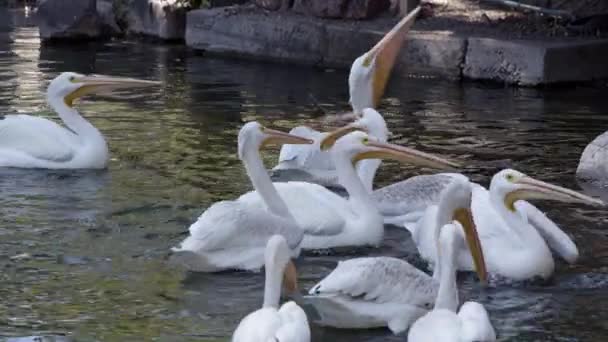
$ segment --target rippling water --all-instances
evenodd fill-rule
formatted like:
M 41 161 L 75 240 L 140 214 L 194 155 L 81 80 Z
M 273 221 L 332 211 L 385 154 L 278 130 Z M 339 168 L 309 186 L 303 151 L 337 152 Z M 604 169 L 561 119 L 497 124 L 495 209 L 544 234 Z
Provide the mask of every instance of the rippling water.
M 68 336 L 78 341 L 225 341 L 242 316 L 261 305 L 263 274 L 229 273 L 210 275 L 188 274 L 166 265 L 167 250 L 185 237 L 188 225 L 213 201 L 233 198 L 251 188 L 235 153 L 237 131 L 244 121 L 255 119 L 284 130 L 303 123 L 321 126 L 323 121 L 310 99 L 311 93 L 329 114 L 348 109 L 346 75 L 343 71 L 319 70 L 209 58 L 193 54 L 181 46 L 162 46 L 133 41 L 41 47 L 36 27 L 21 13 L 0 11 L 0 113 L 28 113 L 55 118 L 45 103 L 44 94 L 47 83 L 61 71 L 118 75 L 162 80 L 162 88 L 86 99 L 77 106 L 108 138 L 112 157 L 107 171 L 43 171 L 0 169 L 0 338 L 31 335 Z M 486 185 L 493 172 L 511 166 L 544 180 L 571 187 L 578 187 L 573 176 L 580 154 L 587 143 L 608 127 L 605 105 L 606 89 L 575 87 L 542 91 L 450 83 L 415 78 L 392 85 L 381 107 L 396 141 L 464 161 L 472 179 Z M 571 266 L 559 261 L 555 277 L 547 283 L 500 285 L 481 288 L 472 277 L 461 276 L 460 297 L 485 303 L 501 341 L 606 341 L 608 337 L 608 237 L 606 211 L 578 205 L 539 203 L 575 240 L 582 254 L 578 263 Z M 335 256 L 304 256 L 298 260 L 302 289 L 307 289 L 333 268 L 338 260 L 353 256 L 347 253 Z M 314 328 L 315 341 L 403 341 L 384 330 L 349 331 Z M 369 255 L 393 255 L 419 263 L 411 240 L 406 232 L 389 227 L 383 247 L 369 250 Z M 383 165 L 378 184 L 382 185 L 420 173 L 414 167 Z M 263 155 L 269 167 L 277 160 L 277 150 Z

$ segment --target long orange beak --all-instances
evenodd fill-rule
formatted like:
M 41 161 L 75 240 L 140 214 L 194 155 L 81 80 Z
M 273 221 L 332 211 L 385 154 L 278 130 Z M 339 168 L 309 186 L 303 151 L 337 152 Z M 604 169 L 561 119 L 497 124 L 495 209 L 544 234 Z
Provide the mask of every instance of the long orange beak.
M 374 47 L 367 52 L 367 56 L 364 62 L 368 64 L 375 58 L 375 71 L 373 77 L 373 95 L 374 107 L 377 107 L 383 95 L 396 59 L 399 53 L 405 45 L 407 35 L 415 21 L 416 17 L 420 10 L 420 5 L 413 10 L 390 30 Z

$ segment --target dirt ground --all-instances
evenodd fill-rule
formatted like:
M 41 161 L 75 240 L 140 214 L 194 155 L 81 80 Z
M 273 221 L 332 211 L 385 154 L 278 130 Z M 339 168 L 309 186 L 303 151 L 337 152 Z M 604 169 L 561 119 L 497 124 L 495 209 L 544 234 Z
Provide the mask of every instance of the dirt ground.
M 548 1 L 553 9 L 565 10 L 571 12 L 575 17 L 574 22 L 533 12 L 525 12 L 496 5 L 490 5 L 483 1 L 475 0 L 449 0 L 447 5 L 443 6 L 439 5 L 434 7 L 429 17 L 417 21 L 415 28 L 425 30 L 443 30 L 452 31 L 458 34 L 499 37 L 513 39 L 554 38 L 580 37 L 595 38 L 608 37 L 608 0 L 574 0 Z
M 551 0 L 556 4 L 553 8 L 571 11 L 578 20 L 572 22 L 549 16 L 528 12 L 523 12 L 495 5 L 490 5 L 482 0 L 434 0 L 448 3 L 445 5 L 438 5 L 427 11 L 417 19 L 414 30 L 423 31 L 447 31 L 457 35 L 467 36 L 490 37 L 505 39 L 526 39 L 565 40 L 603 38 L 608 38 L 608 0 Z M 244 13 L 289 16 L 297 16 L 312 23 L 321 20 L 352 28 L 354 32 L 359 29 L 375 29 L 385 31 L 389 29 L 397 22 L 398 18 L 388 13 L 374 19 L 361 21 L 351 20 L 320 19 L 289 12 L 268 12 L 250 4 L 232 8 L 233 14 Z

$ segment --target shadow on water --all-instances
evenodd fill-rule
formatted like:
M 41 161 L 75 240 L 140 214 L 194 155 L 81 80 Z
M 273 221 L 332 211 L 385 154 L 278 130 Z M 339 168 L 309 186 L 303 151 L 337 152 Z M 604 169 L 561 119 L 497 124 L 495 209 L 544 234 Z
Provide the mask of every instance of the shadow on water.
M 108 171 L 0 170 L 0 339 L 19 336 L 49 336 L 45 341 L 64 341 L 63 334 L 78 341 L 162 340 L 167 341 L 225 341 L 243 315 L 262 304 L 263 273 L 189 274 L 166 263 L 167 251 L 185 236 L 189 224 L 214 201 L 233 198 L 252 188 L 236 155 L 235 137 L 242 122 L 254 119 L 287 130 L 299 123 L 322 127 L 317 108 L 310 103 L 311 94 L 329 114 L 348 110 L 346 73 L 209 58 L 196 55 L 180 46 L 162 46 L 128 41 L 62 46 L 40 46 L 36 29 L 19 12 L 0 10 L 0 113 L 31 113 L 56 119 L 44 101 L 44 88 L 53 77 L 65 70 L 162 80 L 162 87 L 83 99 L 77 109 L 105 134 L 112 153 Z M 586 87 L 547 90 L 517 89 L 464 83 L 460 85 L 424 79 L 411 79 L 406 82 L 393 82 L 381 106 L 395 141 L 462 161 L 471 179 L 486 185 L 494 171 L 511 166 L 544 180 L 575 188 L 574 170 L 584 146 L 607 127 L 604 90 Z M 472 276 L 460 276 L 461 298 L 484 302 L 502 341 L 604 341 L 608 335 L 608 290 L 608 249 L 606 227 L 608 215 L 604 210 L 575 205 L 542 202 L 538 204 L 574 238 L 582 255 L 575 266 L 558 260 L 555 278 L 541 284 L 493 284 L 483 289 Z M 403 258 L 424 269 L 407 231 L 387 226 L 385 241 L 379 249 L 341 250 L 335 254 L 305 253 L 297 262 L 303 292 L 334 268 L 338 260 L 363 255 L 388 255 Z M 314 327 L 314 341 L 403 341 L 404 336 L 392 336 L 385 330 L 348 331 Z M 379 186 L 430 170 L 388 163 L 380 169 Z M 268 167 L 276 162 L 277 150 L 262 153 Z

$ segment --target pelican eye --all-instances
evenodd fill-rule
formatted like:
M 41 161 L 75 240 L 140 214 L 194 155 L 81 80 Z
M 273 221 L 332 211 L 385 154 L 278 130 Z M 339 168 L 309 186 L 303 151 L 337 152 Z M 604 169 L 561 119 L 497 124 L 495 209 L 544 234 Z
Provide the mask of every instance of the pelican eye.
M 76 79 L 76 77 L 74 76 L 70 76 L 69 79 L 70 82 L 75 83 Z
M 370 140 L 366 137 L 364 138 L 363 138 L 361 142 L 362 142 L 363 145 L 368 145 L 369 141 Z
M 367 55 L 362 64 L 365 67 L 369 67 L 372 61 L 372 58 L 368 56 Z
M 506 177 L 507 181 L 512 182 L 514 181 L 515 177 L 513 174 L 507 174 Z

